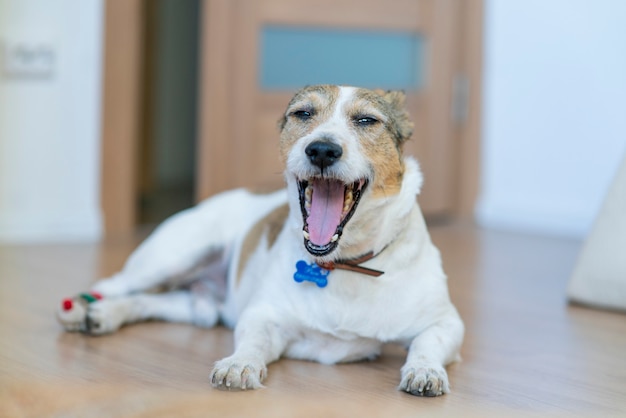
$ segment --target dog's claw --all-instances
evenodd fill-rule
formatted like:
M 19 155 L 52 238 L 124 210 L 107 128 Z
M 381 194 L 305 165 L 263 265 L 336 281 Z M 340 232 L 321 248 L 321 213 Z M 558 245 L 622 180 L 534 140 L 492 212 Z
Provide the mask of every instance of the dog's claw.
M 252 362 L 238 362 L 227 358 L 216 363 L 215 367 L 212 373 L 211 384 L 218 389 L 235 390 L 241 390 L 254 389 L 262 387 L 261 382 L 265 379 L 266 373 L 266 369 L 264 365 L 253 365 Z
M 442 395 L 449 392 L 449 388 L 447 374 L 442 367 L 430 367 L 408 368 L 404 367 L 402 373 L 402 381 L 397 389 L 419 396 L 433 397 Z

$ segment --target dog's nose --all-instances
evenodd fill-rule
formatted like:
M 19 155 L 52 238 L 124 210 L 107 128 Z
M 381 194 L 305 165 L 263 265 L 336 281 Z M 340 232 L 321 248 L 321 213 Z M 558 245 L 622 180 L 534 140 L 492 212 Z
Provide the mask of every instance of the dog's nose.
M 339 145 L 329 142 L 317 141 L 308 145 L 305 150 L 306 155 L 310 158 L 311 163 L 323 169 L 331 165 L 336 161 L 341 158 L 343 151 Z

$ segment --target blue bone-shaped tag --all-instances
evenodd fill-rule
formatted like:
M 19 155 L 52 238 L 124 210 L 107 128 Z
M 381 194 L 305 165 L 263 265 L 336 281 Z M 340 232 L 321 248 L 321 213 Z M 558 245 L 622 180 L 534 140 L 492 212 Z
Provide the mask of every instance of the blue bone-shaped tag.
M 296 267 L 297 271 L 295 272 L 293 277 L 296 282 L 300 283 L 304 281 L 309 281 L 315 283 L 318 287 L 322 288 L 328 285 L 328 281 L 327 277 L 330 271 L 319 267 L 316 263 L 310 264 L 302 260 L 301 260 L 296 263 Z

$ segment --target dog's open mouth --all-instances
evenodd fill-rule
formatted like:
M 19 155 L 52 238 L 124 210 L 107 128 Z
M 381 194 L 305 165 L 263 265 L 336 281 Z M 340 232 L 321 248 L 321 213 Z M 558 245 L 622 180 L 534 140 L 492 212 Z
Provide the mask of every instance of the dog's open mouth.
M 316 177 L 308 180 L 302 180 L 298 182 L 300 205 L 303 218 L 303 231 L 305 247 L 313 256 L 324 256 L 330 254 L 337 246 L 345 226 L 355 212 L 363 192 L 367 184 L 367 180 L 363 179 L 347 184 L 339 180 L 320 178 Z

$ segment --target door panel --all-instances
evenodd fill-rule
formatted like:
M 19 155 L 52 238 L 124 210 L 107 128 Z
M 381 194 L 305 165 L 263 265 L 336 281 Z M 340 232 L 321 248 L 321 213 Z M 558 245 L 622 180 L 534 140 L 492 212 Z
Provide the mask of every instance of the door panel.
M 416 90 L 423 84 L 424 54 L 424 42 L 420 36 L 411 32 L 321 28 L 266 25 L 261 29 L 259 85 L 262 91 L 283 90 L 294 90 L 306 84 L 351 84 L 369 88 L 401 89 Z
M 232 187 L 282 186 L 282 169 L 278 156 L 278 121 L 296 87 L 328 81 L 349 84 L 364 84 L 368 87 L 401 88 L 407 92 L 407 104 L 416 128 L 413 139 L 406 144 L 405 151 L 418 157 L 425 175 L 425 186 L 419 200 L 423 210 L 431 214 L 449 212 L 454 204 L 455 145 L 451 114 L 452 84 L 458 62 L 457 57 L 459 3 L 452 0 L 398 0 L 394 1 L 354 0 L 332 0 L 315 2 L 296 0 L 207 0 L 204 13 L 203 83 L 200 118 L 198 199 Z M 350 60 L 343 57 L 332 59 L 333 52 L 324 42 L 348 49 L 366 46 L 355 58 L 357 66 L 352 72 L 345 69 Z M 303 44 L 297 55 L 297 45 L 289 45 L 289 34 Z M 312 66 L 321 61 L 308 75 L 302 71 L 302 65 Z M 364 74 L 358 67 L 372 67 L 373 74 Z M 291 54 L 295 64 L 284 73 Z M 332 71 L 334 62 L 342 65 L 342 71 Z M 284 48 L 295 48 L 293 53 L 284 52 Z M 298 77 L 292 77 L 288 71 L 298 72 Z M 286 63 L 272 62 L 286 59 Z

